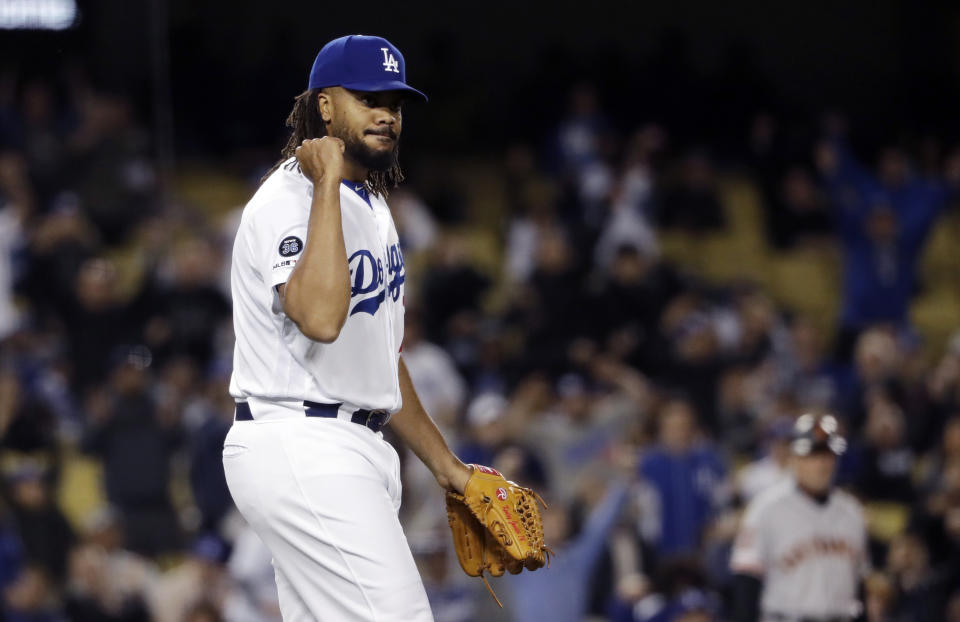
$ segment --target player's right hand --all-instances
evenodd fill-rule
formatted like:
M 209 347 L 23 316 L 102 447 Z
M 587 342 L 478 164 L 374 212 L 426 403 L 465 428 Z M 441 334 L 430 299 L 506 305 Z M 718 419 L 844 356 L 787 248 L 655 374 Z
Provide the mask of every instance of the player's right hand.
M 315 183 L 325 180 L 333 180 L 338 184 L 342 178 L 344 162 L 343 155 L 345 147 L 344 142 L 338 138 L 326 136 L 321 138 L 304 140 L 295 152 L 301 170 L 305 176 Z

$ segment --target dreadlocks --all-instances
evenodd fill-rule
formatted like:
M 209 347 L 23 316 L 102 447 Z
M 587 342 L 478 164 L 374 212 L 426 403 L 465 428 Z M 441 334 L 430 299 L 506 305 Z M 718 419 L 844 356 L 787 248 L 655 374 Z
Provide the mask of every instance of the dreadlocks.
M 302 93 L 295 98 L 294 106 L 286 120 L 285 125 L 293 130 L 281 153 L 281 158 L 264 176 L 260 181 L 261 184 L 287 160 L 295 155 L 297 149 L 304 140 L 326 136 L 326 126 L 320 114 L 317 97 L 321 89 L 311 89 Z M 387 198 L 390 189 L 398 186 L 404 179 L 403 173 L 395 157 L 393 164 L 385 171 L 370 170 L 364 184 L 369 192 Z

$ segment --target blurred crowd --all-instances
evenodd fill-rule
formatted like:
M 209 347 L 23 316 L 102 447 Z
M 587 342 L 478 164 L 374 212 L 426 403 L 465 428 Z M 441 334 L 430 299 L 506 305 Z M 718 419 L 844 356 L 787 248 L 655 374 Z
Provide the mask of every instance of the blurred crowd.
M 789 475 L 788 434 L 795 417 L 805 411 L 833 412 L 851 446 L 840 463 L 836 482 L 860 498 L 871 520 L 871 573 L 864 580 L 870 621 L 960 619 L 960 331 L 946 343 L 926 343 L 909 320 L 920 258 L 931 229 L 955 212 L 960 184 L 960 153 L 933 139 L 907 145 L 893 141 L 865 157 L 841 115 L 827 115 L 813 130 L 793 131 L 773 113 L 758 114 L 744 131 L 740 150 L 719 157 L 706 145 L 672 143 L 670 128 L 655 124 L 625 127 L 605 114 L 596 90 L 580 84 L 569 95 L 569 111 L 545 142 L 512 144 L 497 167 L 501 217 L 474 222 L 453 193 L 438 193 L 424 173 L 390 196 L 408 267 L 404 356 L 422 401 L 462 460 L 490 465 L 545 496 L 546 537 L 557 554 L 549 570 L 491 581 L 506 606 L 497 610 L 481 584 L 463 577 L 452 557 L 441 492 L 426 469 L 406 451 L 402 516 L 438 621 L 554 619 L 629 622 L 724 620 L 730 610 L 729 551 L 744 503 Z M 223 477 L 220 450 L 234 412 L 227 390 L 232 360 L 229 255 L 241 205 L 225 216 L 171 197 L 153 160 L 153 143 L 129 98 L 95 88 L 78 71 L 50 81 L 0 77 L 0 614 L 2 622 L 111 621 L 266 622 L 280 620 L 269 553 L 234 511 Z M 767 242 L 776 253 L 801 246 L 834 248 L 842 258 L 842 298 L 834 334 L 824 334 L 821 322 L 778 304 L 763 286 L 745 279 L 717 283 L 665 259 L 661 242 L 666 234 L 699 240 L 729 225 L 720 184 L 733 171 L 747 178 L 760 196 Z M 64 498 L 98 499 L 96 508 L 68 516 Z M 495 241 L 492 261 L 476 261 L 477 236 Z M 268 151 L 247 178 L 250 192 L 274 155 Z M 95 465 L 93 480 L 77 476 L 78 464 Z

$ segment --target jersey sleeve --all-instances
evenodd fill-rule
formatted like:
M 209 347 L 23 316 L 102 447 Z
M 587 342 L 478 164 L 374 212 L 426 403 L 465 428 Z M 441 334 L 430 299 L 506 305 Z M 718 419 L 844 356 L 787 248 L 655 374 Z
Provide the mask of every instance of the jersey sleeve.
M 763 551 L 763 506 L 752 502 L 748 507 L 743 518 L 732 548 L 730 566 L 733 573 L 762 576 L 766 570 Z
M 293 200 L 286 201 L 278 200 L 261 212 L 261 216 L 255 224 L 258 230 L 254 232 L 258 242 L 256 262 L 266 284 L 272 289 L 286 281 L 302 255 L 307 239 L 307 230 L 309 210 Z

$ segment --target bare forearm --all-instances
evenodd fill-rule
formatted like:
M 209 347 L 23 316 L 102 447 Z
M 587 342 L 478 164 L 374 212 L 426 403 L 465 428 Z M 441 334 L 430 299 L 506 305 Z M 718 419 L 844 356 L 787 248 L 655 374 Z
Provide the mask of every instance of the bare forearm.
M 338 179 L 326 179 L 314 186 L 314 193 L 308 225 L 307 242 L 300 259 L 291 274 L 284 291 L 284 309 L 287 314 L 307 336 L 319 341 L 334 341 L 345 321 L 350 297 L 349 267 L 346 255 L 342 229 Z
M 401 410 L 392 416 L 390 423 L 391 427 L 433 473 L 442 488 L 462 492 L 470 473 L 470 468 L 465 466 L 451 451 L 436 425 L 422 407 L 403 360 L 400 359 L 398 373 L 403 403 Z

